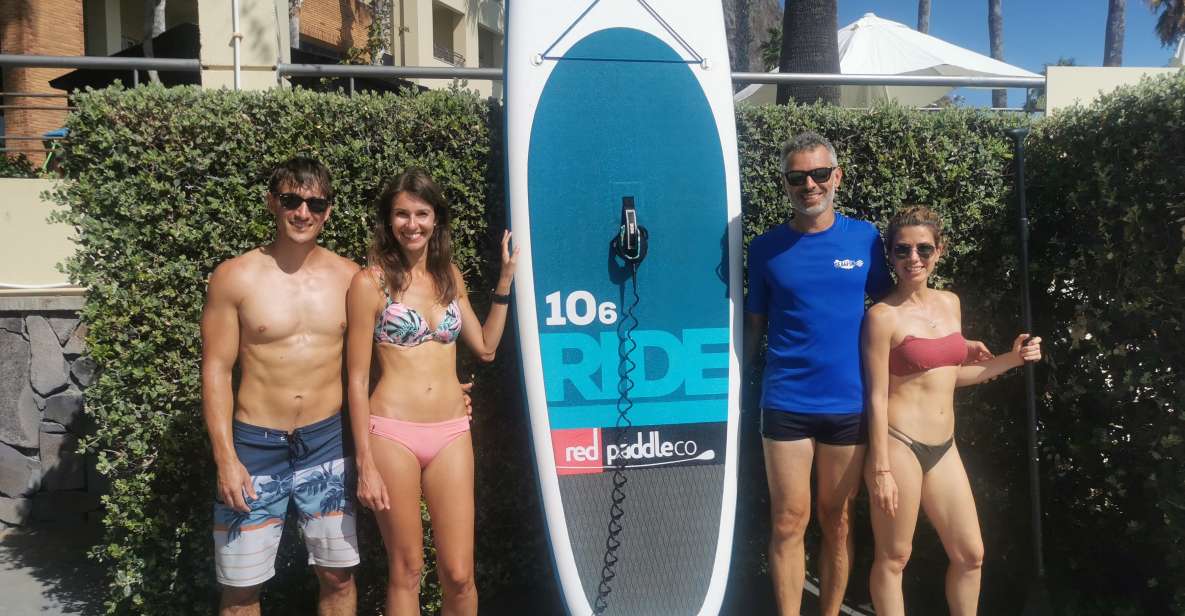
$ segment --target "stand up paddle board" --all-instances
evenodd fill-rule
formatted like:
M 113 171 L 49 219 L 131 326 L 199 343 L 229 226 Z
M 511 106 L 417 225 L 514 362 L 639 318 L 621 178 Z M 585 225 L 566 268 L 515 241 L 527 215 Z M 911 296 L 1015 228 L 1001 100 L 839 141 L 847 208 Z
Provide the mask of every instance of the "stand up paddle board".
M 566 604 L 571 614 L 672 615 L 717 614 L 723 598 L 732 543 L 736 492 L 741 284 L 741 221 L 734 111 L 722 7 L 713 0 L 511 0 L 507 6 L 506 104 L 508 193 L 512 227 L 520 250 L 515 306 L 536 464 L 554 562 Z

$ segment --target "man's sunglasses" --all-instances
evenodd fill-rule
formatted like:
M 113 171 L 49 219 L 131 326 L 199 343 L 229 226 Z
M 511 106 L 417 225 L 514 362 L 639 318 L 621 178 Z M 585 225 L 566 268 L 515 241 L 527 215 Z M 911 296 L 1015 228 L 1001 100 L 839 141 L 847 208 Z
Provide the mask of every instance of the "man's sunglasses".
M 272 193 L 283 208 L 287 210 L 295 210 L 299 208 L 302 203 L 306 203 L 310 212 L 317 214 L 323 213 L 329 208 L 330 204 L 329 200 L 325 198 L 315 197 L 306 198 L 294 193 Z
M 830 178 L 833 172 L 838 167 L 822 167 L 804 171 L 797 170 L 785 171 L 783 175 L 788 184 L 792 186 L 799 186 L 804 185 L 808 176 L 817 184 L 827 182 Z
M 893 246 L 893 255 L 899 259 L 908 259 L 916 248 L 917 256 L 922 260 L 927 260 L 932 257 L 936 249 L 935 245 L 927 243 L 920 243 L 916 245 L 917 246 L 904 243 L 898 243 Z

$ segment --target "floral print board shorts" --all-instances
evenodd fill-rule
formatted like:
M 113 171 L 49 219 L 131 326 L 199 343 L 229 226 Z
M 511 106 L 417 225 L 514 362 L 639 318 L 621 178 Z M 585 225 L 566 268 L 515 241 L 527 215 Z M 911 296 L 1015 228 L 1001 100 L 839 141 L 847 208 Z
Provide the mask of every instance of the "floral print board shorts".
M 237 455 L 250 474 L 257 499 L 247 499 L 251 512 L 238 512 L 217 499 L 214 508 L 214 532 L 216 575 L 219 584 L 237 587 L 254 586 L 274 577 L 276 555 L 290 502 L 295 504 L 310 563 L 325 567 L 351 567 L 360 562 L 355 530 L 355 512 L 347 481 L 353 473 L 352 461 L 346 458 L 343 446 L 342 419 L 340 413 L 321 421 L 298 428 L 291 433 L 233 422 L 233 438 Z

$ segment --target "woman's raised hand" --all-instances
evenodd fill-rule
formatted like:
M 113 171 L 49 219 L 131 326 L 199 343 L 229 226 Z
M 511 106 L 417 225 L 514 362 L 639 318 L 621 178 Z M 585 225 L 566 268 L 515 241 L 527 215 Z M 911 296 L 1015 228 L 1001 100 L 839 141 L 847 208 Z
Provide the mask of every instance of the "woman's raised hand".
M 501 281 L 509 285 L 513 278 L 517 260 L 518 252 L 518 248 L 516 245 L 512 250 L 510 246 L 511 237 L 512 237 L 511 231 L 505 229 L 502 241 L 501 272 Z
M 1015 339 L 1012 347 L 1012 351 L 1018 358 L 1022 365 L 1026 362 L 1036 362 L 1041 360 L 1040 337 L 1034 337 L 1027 333 L 1022 333 Z

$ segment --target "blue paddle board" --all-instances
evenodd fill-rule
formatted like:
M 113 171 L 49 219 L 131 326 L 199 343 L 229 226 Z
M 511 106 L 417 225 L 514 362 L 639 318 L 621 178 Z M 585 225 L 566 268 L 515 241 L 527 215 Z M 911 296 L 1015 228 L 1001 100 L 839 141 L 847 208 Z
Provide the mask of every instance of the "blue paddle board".
M 722 603 L 732 544 L 736 488 L 741 300 L 740 196 L 731 84 L 721 5 L 713 1 L 663 0 L 514 0 L 508 4 L 506 75 L 507 171 L 511 223 L 520 251 L 515 307 L 536 466 L 555 566 L 567 607 L 572 614 L 593 614 L 599 595 L 609 614 L 716 614 Z M 626 204 L 647 231 L 647 254 L 634 271 L 610 246 L 620 230 Z M 611 516 L 617 525 L 610 544 L 611 580 L 604 569 Z M 625 478 L 614 499 L 614 475 Z

